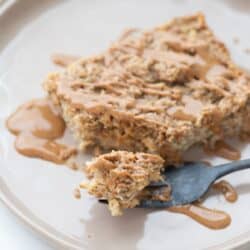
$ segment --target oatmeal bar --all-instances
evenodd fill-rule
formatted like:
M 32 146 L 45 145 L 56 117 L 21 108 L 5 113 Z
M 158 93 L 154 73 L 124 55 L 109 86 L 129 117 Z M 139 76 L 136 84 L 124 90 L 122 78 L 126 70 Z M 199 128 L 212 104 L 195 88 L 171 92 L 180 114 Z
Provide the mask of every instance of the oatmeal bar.
M 146 188 L 151 181 L 157 181 L 161 180 L 161 170 L 163 167 L 164 160 L 160 156 L 143 153 L 135 153 L 123 151 L 113 151 L 113 152 L 102 155 L 87 164 L 86 171 L 87 175 L 90 179 L 89 183 L 85 183 L 81 184 L 81 187 L 86 188 L 88 192 L 98 198 L 108 200 L 109 208 L 113 216 L 121 215 L 124 208 L 132 208 L 139 204 L 140 200 L 146 195 L 148 200 L 148 198 L 150 191 Z M 170 194 L 169 190 L 163 197 L 155 197 L 158 199 L 169 199 Z
M 70 65 L 64 72 L 50 74 L 44 84 L 46 90 L 54 103 L 60 106 L 65 120 L 74 133 L 80 144 L 81 148 L 98 145 L 106 149 L 114 149 L 143 152 L 157 153 L 171 162 L 178 162 L 184 152 L 194 144 L 212 145 L 226 136 L 232 136 L 249 132 L 250 108 L 250 80 L 243 71 L 232 62 L 228 51 L 222 42 L 218 41 L 207 25 L 204 16 L 199 13 L 195 15 L 176 18 L 161 26 L 150 30 L 144 31 L 133 30 L 125 34 L 100 55 L 80 60 Z

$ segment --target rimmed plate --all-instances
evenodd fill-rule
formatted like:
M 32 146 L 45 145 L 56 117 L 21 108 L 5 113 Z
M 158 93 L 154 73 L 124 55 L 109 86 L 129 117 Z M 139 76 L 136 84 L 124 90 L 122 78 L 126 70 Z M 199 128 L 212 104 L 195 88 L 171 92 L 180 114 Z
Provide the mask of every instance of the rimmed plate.
M 60 52 L 86 56 L 100 51 L 119 35 L 120 31 L 127 27 L 150 27 L 164 22 L 174 16 L 193 13 L 197 11 L 203 11 L 206 15 L 209 23 L 219 38 L 225 41 L 230 50 L 235 61 L 243 67 L 249 67 L 250 56 L 243 52 L 249 45 L 250 34 L 247 30 L 250 23 L 250 4 L 246 1 L 203 1 L 173 0 L 165 1 L 161 0 L 149 1 L 136 0 L 118 1 L 113 0 L 105 1 L 76 0 L 72 1 L 4 1 L 4 9 L 0 9 L 0 123 L 1 130 L 0 137 L 0 199 L 19 217 L 58 248 L 75 249 L 100 249 L 104 250 L 121 249 L 138 249 L 142 250 L 157 249 L 228 249 L 241 246 L 250 240 L 250 170 L 231 175 L 226 178 L 236 187 L 240 195 L 238 202 L 231 204 L 225 202 L 222 196 L 211 194 L 204 204 L 209 207 L 224 210 L 231 214 L 233 220 L 231 226 L 223 230 L 215 231 L 205 228 L 184 216 L 163 211 L 158 211 L 134 209 L 126 212 L 123 217 L 113 218 L 104 206 L 99 204 L 95 200 L 84 194 L 80 201 L 73 198 L 73 189 L 83 178 L 82 173 L 73 171 L 63 166 L 58 166 L 51 163 L 24 157 L 16 153 L 13 147 L 13 138 L 5 129 L 4 122 L 7 115 L 21 103 L 31 98 L 39 97 L 44 95 L 41 85 L 42 80 L 47 73 L 56 68 L 49 62 L 49 56 L 54 52 Z M 242 157 L 247 158 L 250 154 L 250 146 L 241 144 Z M 212 160 L 215 164 L 223 161 L 214 157 Z M 240 42 L 237 46 L 233 41 L 236 36 Z

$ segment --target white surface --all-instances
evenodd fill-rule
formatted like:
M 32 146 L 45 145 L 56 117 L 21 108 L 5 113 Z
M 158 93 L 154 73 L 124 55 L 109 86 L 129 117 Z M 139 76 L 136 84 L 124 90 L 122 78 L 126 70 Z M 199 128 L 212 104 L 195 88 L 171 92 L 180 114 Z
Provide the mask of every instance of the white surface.
M 123 1 L 86 1 L 77 0 L 65 2 L 43 14 L 23 29 L 8 46 L 0 59 L 0 74 L 4 87 L 1 92 L 3 104 L 0 108 L 2 119 L 0 126 L 4 131 L 0 135 L 0 149 L 3 153 L 0 163 L 2 167 L 0 171 L 2 179 L 1 188 L 6 201 L 24 218 L 41 232 L 54 236 L 59 232 L 67 242 L 71 238 L 77 245 L 81 244 L 86 249 L 98 250 L 115 249 L 119 248 L 128 250 L 165 249 L 170 243 L 171 249 L 182 250 L 184 246 L 188 250 L 200 249 L 222 243 L 250 230 L 249 205 L 250 196 L 249 189 L 250 171 L 234 174 L 228 178 L 241 192 L 239 201 L 234 204 L 227 204 L 221 196 L 210 197 L 206 202 L 207 206 L 225 210 L 232 215 L 233 224 L 225 230 L 213 231 L 201 226 L 184 216 L 163 211 L 147 211 L 135 209 L 126 212 L 122 218 L 112 218 L 106 208 L 85 195 L 81 201 L 77 201 L 72 198 L 72 191 L 75 185 L 82 179 L 82 175 L 61 167 L 43 161 L 28 159 L 17 154 L 13 148 L 13 137 L 3 129 L 4 116 L 11 111 L 19 104 L 30 98 L 43 95 L 41 87 L 41 82 L 44 77 L 53 67 L 49 61 L 49 55 L 56 51 L 84 55 L 99 51 L 107 45 L 111 39 L 115 39 L 122 29 L 129 26 L 146 27 L 162 23 L 173 16 L 191 13 L 198 10 L 203 10 L 207 15 L 209 24 L 213 27 L 217 35 L 227 43 L 236 61 L 245 67 L 249 65 L 250 57 L 244 54 L 241 47 L 233 47 L 232 38 L 237 35 L 243 43 L 239 46 L 247 46 L 250 34 L 244 30 L 244 26 L 250 23 L 250 17 L 221 5 L 213 5 L 210 0 L 206 1 L 186 1 L 182 0 L 164 1 L 135 1 L 131 0 Z M 243 157 L 249 157 L 250 147 L 244 147 Z M 8 183 L 8 188 L 4 187 L 3 183 Z
M 17 218 L 0 202 L 0 249 L 7 250 L 55 250 L 55 248 L 47 244 L 47 242 L 42 239 L 35 233 L 31 231 L 28 227 L 23 225 L 18 218 Z M 235 248 L 235 250 L 249 250 L 250 245 L 246 246 L 248 245 L 239 248 Z M 194 250 L 196 249 L 191 249 L 185 248 L 185 250 Z M 172 250 L 167 248 L 164 250 Z M 132 249 L 126 249 L 129 250 L 134 250 Z M 157 250 L 157 248 L 154 249 Z
M 35 233 L 31 231 L 28 227 L 23 225 L 18 218 L 17 218 L 0 202 L 0 249 L 7 250 L 52 250 L 56 249 L 46 243 L 47 242 L 42 239 Z M 243 250 L 249 250 L 250 245 L 241 247 L 234 249 Z M 189 249 L 185 248 L 185 250 L 195 250 L 193 249 Z M 132 250 L 131 248 L 126 250 Z M 172 250 L 170 249 L 164 249 L 167 250 Z M 157 248 L 154 249 L 157 250 Z

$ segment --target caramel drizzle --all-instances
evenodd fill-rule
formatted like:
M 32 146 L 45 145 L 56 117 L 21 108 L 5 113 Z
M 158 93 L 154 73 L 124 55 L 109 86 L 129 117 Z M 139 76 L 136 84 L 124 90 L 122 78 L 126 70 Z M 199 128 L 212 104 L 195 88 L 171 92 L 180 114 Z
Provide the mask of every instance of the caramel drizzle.
M 73 155 L 75 155 L 77 152 L 75 148 L 62 144 L 52 140 L 41 139 L 41 138 L 33 136 L 32 134 L 21 133 L 16 139 L 15 142 L 15 147 L 17 151 L 21 154 L 25 156 L 38 158 L 49 161 L 59 164 L 63 163 Z
M 21 154 L 26 156 L 39 158 L 59 164 L 63 163 L 73 155 L 76 154 L 76 149 L 72 147 L 56 142 L 55 140 L 63 136 L 65 129 L 65 123 L 59 113 L 49 100 L 45 99 L 36 99 L 28 102 L 20 106 L 6 121 L 6 125 L 10 132 L 16 135 L 15 146 L 16 150 Z
M 217 191 L 221 192 L 224 196 L 227 201 L 232 203 L 237 201 L 238 197 L 237 191 L 235 189 L 230 183 L 224 180 L 222 180 L 218 182 L 213 184 L 212 187 L 214 189 Z
M 188 121 L 195 122 L 197 117 L 200 115 L 204 106 L 201 101 L 195 99 L 186 95 L 185 94 L 182 98 L 182 101 L 184 105 L 183 107 L 174 106 L 169 109 L 168 108 L 168 113 L 174 118 L 178 120 Z
M 222 229 L 230 225 L 231 221 L 231 216 L 226 213 L 222 211 L 211 209 L 209 209 L 197 203 L 192 203 L 194 204 L 189 204 L 181 206 L 177 206 L 169 208 L 168 210 L 172 212 L 179 213 L 181 213 L 188 216 L 199 223 L 211 229 Z M 235 189 L 230 183 L 224 180 L 222 180 L 212 185 L 212 188 L 222 193 L 227 201 L 232 203 L 237 201 L 238 197 L 237 191 Z
M 178 120 L 189 121 L 193 122 L 196 121 L 196 117 L 190 114 L 184 112 L 180 109 L 178 109 L 174 112 L 173 112 L 172 116 L 173 118 Z
M 199 223 L 211 229 L 222 229 L 230 225 L 231 221 L 231 216 L 226 213 L 222 211 L 211 209 L 209 209 L 203 206 L 196 204 L 187 204 L 189 205 L 178 206 L 169 208 L 168 211 L 179 213 L 186 215 L 190 217 Z
M 213 149 L 206 147 L 204 147 L 204 152 L 208 154 L 209 155 L 213 155 L 217 156 L 230 160 L 239 160 L 241 157 L 241 153 L 237 150 L 223 141 L 217 141 Z

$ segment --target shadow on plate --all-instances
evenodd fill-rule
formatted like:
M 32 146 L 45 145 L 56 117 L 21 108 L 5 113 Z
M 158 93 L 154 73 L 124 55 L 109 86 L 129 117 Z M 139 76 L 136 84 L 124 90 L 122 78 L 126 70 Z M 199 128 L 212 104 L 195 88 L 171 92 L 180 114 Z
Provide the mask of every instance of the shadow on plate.
M 236 186 L 235 185 L 235 189 L 237 190 L 238 195 L 249 194 L 250 192 L 250 183 L 243 183 L 245 184 L 240 184 Z
M 241 12 L 248 13 L 249 13 L 250 9 L 250 1 L 246 0 L 225 0 L 225 3 L 229 4 L 228 5 L 228 6 Z
M 85 234 L 88 238 L 84 242 L 89 250 L 104 249 L 102 250 L 110 249 L 108 250 L 115 249 L 124 250 L 131 249 L 135 249 L 138 242 L 143 238 L 144 234 L 144 224 L 147 218 L 147 215 L 152 212 L 152 210 L 139 208 L 124 210 L 124 216 L 112 217 L 108 209 L 107 205 L 97 203 L 91 208 L 90 215 L 91 213 L 91 218 L 87 220 L 80 219 L 85 228 Z M 119 241 L 119 246 L 115 244 Z
M 236 189 L 238 195 L 240 196 L 246 194 L 250 194 L 250 183 L 242 183 L 244 184 L 240 184 L 233 187 Z M 206 200 L 208 198 L 220 195 L 222 194 L 218 192 L 211 188 L 208 192 L 204 197 L 203 199 Z

